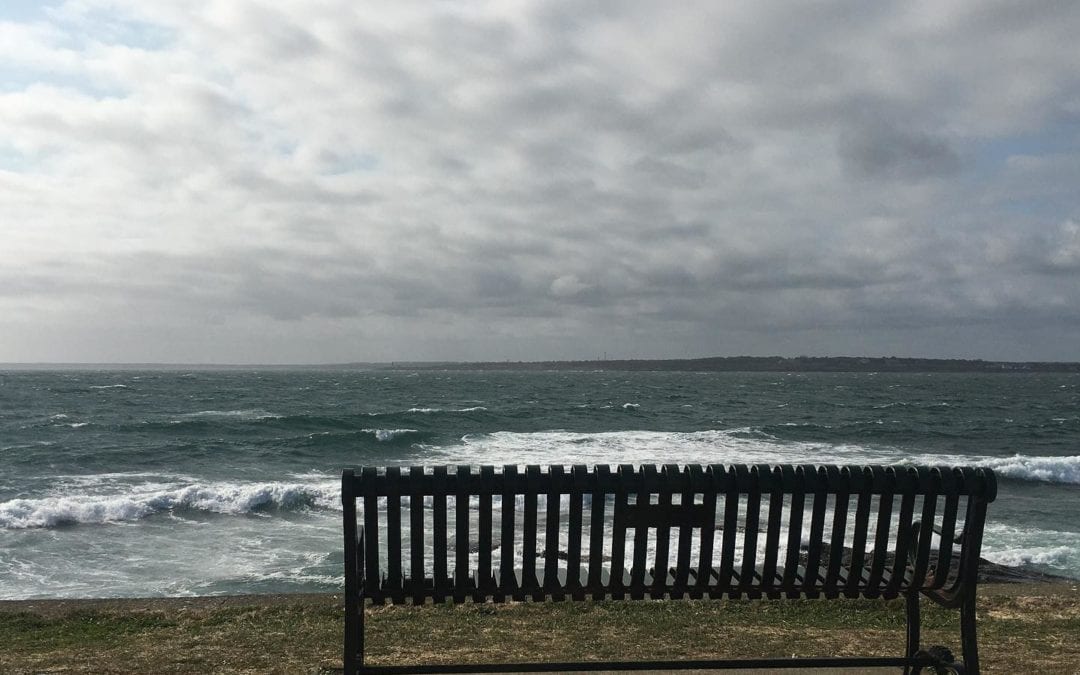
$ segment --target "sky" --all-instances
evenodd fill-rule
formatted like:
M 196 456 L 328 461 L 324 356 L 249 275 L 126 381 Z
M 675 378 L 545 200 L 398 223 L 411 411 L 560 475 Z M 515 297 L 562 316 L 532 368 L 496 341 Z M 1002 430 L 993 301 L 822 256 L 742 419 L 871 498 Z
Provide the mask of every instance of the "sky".
M 1080 361 L 1080 3 L 1071 1 L 757 2 L 335 1 L 3 0 L 0 4 L 0 362 L 327 363 L 357 361 L 647 358 L 747 355 L 852 355 Z

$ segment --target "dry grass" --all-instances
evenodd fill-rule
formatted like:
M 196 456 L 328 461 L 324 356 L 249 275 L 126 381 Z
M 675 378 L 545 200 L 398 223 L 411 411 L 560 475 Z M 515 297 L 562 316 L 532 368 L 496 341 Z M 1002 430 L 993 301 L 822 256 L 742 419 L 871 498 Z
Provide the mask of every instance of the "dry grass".
M 369 659 L 374 663 L 461 662 L 516 660 L 641 659 L 897 653 L 903 640 L 903 610 L 901 602 L 843 601 L 713 602 L 647 601 L 643 602 L 557 603 L 370 608 L 368 612 Z M 0 603 L 0 673 L 309 673 L 340 665 L 342 613 L 340 596 L 253 596 L 229 598 L 18 602 Z M 1080 592 L 1070 583 L 985 587 L 980 594 L 980 641 L 985 672 L 1080 672 Z M 924 633 L 927 644 L 959 645 L 955 614 L 924 604 Z

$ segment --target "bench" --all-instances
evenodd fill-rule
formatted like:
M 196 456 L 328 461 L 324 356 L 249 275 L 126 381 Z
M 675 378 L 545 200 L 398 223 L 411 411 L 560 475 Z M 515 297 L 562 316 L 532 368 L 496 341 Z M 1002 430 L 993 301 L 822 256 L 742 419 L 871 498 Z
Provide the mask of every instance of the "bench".
M 907 671 L 979 673 L 975 623 L 975 591 L 986 507 L 996 496 L 996 479 L 991 469 L 899 466 L 647 465 L 549 467 L 508 465 L 502 468 L 458 466 L 346 469 L 342 476 L 345 582 L 344 673 L 486 672 L 776 667 L 902 667 Z M 562 600 L 725 598 L 906 598 L 906 643 L 898 656 L 601 663 L 542 663 L 369 666 L 364 663 L 364 604 Z M 919 594 L 960 612 L 962 662 L 956 662 L 947 648 L 920 646 Z

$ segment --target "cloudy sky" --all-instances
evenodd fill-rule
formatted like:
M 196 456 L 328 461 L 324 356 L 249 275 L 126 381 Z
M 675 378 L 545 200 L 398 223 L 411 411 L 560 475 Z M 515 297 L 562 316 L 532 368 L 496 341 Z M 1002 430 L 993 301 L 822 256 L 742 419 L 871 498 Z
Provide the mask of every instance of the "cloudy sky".
M 1080 3 L 970 1 L 761 3 L 288 1 L 3 0 L 0 4 L 0 361 L 291 363 L 366 360 L 505 359 L 797 354 L 1080 360 Z

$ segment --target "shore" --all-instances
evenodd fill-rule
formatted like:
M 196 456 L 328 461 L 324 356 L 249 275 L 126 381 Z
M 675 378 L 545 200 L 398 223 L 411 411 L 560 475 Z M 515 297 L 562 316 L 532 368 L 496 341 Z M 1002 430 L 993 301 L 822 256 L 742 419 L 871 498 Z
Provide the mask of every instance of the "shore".
M 902 649 L 904 617 L 902 601 L 667 601 L 375 607 L 367 610 L 370 663 L 467 662 L 510 660 L 703 658 L 725 654 L 735 657 L 895 653 Z M 0 673 L 318 673 L 341 667 L 342 596 L 321 594 L 133 599 L 0 601 Z M 979 592 L 979 635 L 985 672 L 1080 672 L 1080 581 L 985 584 Z M 924 602 L 924 643 L 959 648 L 957 614 Z

